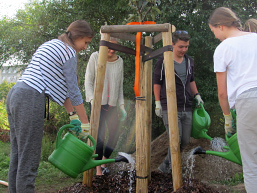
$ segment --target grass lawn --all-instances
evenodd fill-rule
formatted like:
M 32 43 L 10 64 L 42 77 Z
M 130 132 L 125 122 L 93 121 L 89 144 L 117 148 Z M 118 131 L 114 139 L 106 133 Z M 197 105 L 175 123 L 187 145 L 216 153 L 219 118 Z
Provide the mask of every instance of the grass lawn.
M 61 189 L 72 185 L 77 182 L 81 182 L 83 178 L 83 173 L 82 173 L 75 179 L 71 178 L 56 168 L 47 161 L 42 160 L 39 167 L 38 171 L 38 175 L 37 175 L 35 184 L 37 193 L 51 193 L 56 192 Z M 8 182 L 8 175 L 10 156 L 10 143 L 0 141 L 0 180 Z M 0 183 L 0 192 L 7 193 L 8 193 L 8 188 Z M 44 144 L 42 148 L 42 149 L 45 148 Z M 45 152 L 45 149 L 44 151 L 41 152 Z M 46 155 L 43 156 L 46 157 Z

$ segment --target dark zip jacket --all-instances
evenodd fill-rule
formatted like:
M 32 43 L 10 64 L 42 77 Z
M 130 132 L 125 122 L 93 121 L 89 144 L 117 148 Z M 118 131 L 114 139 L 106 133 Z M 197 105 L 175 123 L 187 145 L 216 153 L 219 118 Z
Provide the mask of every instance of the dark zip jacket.
M 193 59 L 189 56 L 185 54 L 186 68 L 187 71 L 186 76 L 186 84 L 184 85 L 182 81 L 175 71 L 176 92 L 177 102 L 177 111 L 181 112 L 184 111 L 192 111 L 192 105 L 193 97 L 191 92 L 190 83 L 194 81 L 194 77 L 193 72 L 194 63 Z M 154 76 L 153 80 L 154 84 L 158 84 L 161 85 L 160 98 L 161 103 L 162 107 L 163 110 L 167 110 L 166 86 L 165 79 L 165 71 L 164 67 L 163 56 L 162 56 L 160 57 L 159 57 L 155 65 L 154 72 Z

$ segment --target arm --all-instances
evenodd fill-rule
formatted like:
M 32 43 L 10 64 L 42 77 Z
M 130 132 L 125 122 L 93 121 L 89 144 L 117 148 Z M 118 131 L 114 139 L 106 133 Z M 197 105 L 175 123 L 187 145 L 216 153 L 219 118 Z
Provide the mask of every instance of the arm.
M 79 105 L 73 107 L 71 103 L 70 98 L 67 98 L 64 103 L 64 106 L 66 110 L 68 113 L 74 111 L 74 107 L 80 119 L 81 123 L 87 123 L 89 122 L 88 119 L 86 112 L 84 108 L 84 107 L 83 103 Z
M 225 120 L 225 126 L 224 124 L 225 131 L 228 137 L 230 137 L 236 132 L 235 128 L 232 127 L 232 116 L 230 112 L 229 101 L 228 103 L 227 86 L 227 73 L 226 71 L 224 72 L 216 72 L 216 76 L 218 88 L 218 95 L 219 101 Z
M 124 105 L 124 97 L 123 88 L 124 74 L 124 70 L 123 59 L 121 63 L 122 69 L 122 73 L 120 83 L 119 89 L 119 93 L 118 98 L 119 106 Z
M 85 82 L 84 80 L 85 89 L 86 101 L 90 103 L 93 98 L 94 94 L 94 90 L 95 74 L 96 74 L 95 70 L 97 63 L 97 59 L 98 55 L 97 53 L 93 53 L 90 57 L 90 58 L 87 65 L 85 76 Z
M 201 97 L 200 94 L 201 93 L 198 93 L 197 87 L 195 81 L 191 81 L 193 82 L 190 82 L 190 86 L 191 92 L 194 98 L 195 99 L 196 99 L 198 107 L 199 106 L 201 102 L 203 106 L 204 102 Z
M 195 81 L 191 81 L 193 82 L 190 82 L 190 86 L 193 97 L 196 93 L 198 93 L 197 87 Z
M 66 99 L 63 105 L 68 113 L 74 111 L 74 107 L 80 119 L 81 123 L 88 123 L 88 119 L 83 105 L 83 101 L 78 85 L 77 81 L 76 68 L 76 64 L 77 60 L 74 59 L 76 58 L 73 58 L 69 60 L 63 65 L 63 71 L 66 81 L 66 83 L 68 91 L 69 98 Z
M 216 72 L 216 76 L 218 89 L 218 96 L 220 105 L 224 115 L 226 115 L 230 114 L 230 109 L 228 101 L 227 88 L 227 78 L 226 80 L 227 75 L 226 71 L 224 72 Z
M 155 112 L 158 117 L 162 117 L 162 108 L 161 104 L 160 99 L 161 85 L 157 84 L 154 84 L 154 88 L 155 102 L 156 107 L 155 108 Z
M 85 123 L 89 123 L 87 115 L 84 107 L 83 102 L 82 104 L 75 106 L 74 107 L 76 111 L 77 112 L 79 117 L 82 124 Z
M 159 57 L 155 65 L 153 81 L 154 83 L 154 88 L 155 104 L 155 113 L 158 117 L 162 117 L 162 108 L 160 100 L 161 91 L 161 87 L 165 77 L 163 76 L 164 70 L 162 69 L 163 65 L 163 58 L 161 57 Z
M 163 63 L 163 57 L 159 57 L 155 65 L 154 72 L 153 80 L 154 88 L 153 87 L 154 91 L 155 101 L 160 101 L 161 85 L 162 85 L 165 78 L 163 74 L 164 74 Z
M 122 73 L 120 83 L 119 89 L 119 93 L 118 97 L 119 105 L 121 112 L 122 115 L 121 120 L 122 121 L 126 120 L 127 116 L 127 113 L 124 107 L 124 99 L 123 88 L 124 72 L 123 63 L 123 59 L 121 64 L 122 66 Z
M 155 101 L 160 101 L 160 97 L 161 85 L 157 84 L 154 84 L 154 91 Z

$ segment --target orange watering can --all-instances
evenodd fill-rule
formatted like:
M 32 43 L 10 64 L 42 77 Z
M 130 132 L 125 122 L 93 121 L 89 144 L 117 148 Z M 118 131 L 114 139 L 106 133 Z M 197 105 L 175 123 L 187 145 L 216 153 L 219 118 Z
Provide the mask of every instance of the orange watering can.
M 58 132 L 56 142 L 56 148 L 53 152 L 48 158 L 49 162 L 69 176 L 75 178 L 81 173 L 85 171 L 100 165 L 114 162 L 118 162 L 122 161 L 124 162 L 128 162 L 127 158 L 120 155 L 117 159 L 94 160 L 92 159 L 98 156 L 98 154 L 93 154 L 96 147 L 96 142 L 92 136 L 88 134 L 88 138 L 93 144 L 91 147 L 79 139 L 69 132 L 67 132 L 63 138 L 61 136 L 64 130 L 75 127 L 75 126 L 71 124 L 66 125 L 62 126 Z

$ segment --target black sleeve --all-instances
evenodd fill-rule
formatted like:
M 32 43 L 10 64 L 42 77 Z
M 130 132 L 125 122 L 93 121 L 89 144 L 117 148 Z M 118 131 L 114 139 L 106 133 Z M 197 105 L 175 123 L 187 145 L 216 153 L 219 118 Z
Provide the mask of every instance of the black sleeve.
M 190 62 L 190 66 L 192 75 L 190 81 L 191 82 L 195 81 L 194 76 L 194 60 L 189 56 L 187 56 Z
M 164 69 L 163 60 L 163 56 L 158 58 L 156 63 L 155 65 L 153 79 L 153 84 L 157 84 L 161 85 L 164 80 L 165 80 L 164 75 Z

